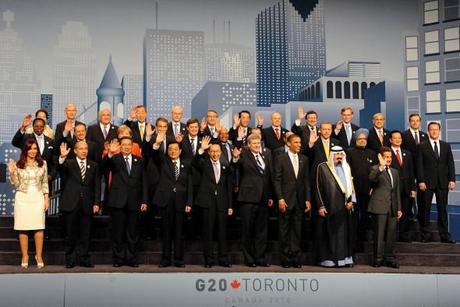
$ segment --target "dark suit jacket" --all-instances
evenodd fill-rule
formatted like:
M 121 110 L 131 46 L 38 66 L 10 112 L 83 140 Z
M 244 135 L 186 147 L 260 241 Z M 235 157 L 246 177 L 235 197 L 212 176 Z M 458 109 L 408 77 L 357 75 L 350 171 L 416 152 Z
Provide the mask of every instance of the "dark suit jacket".
M 232 159 L 232 151 L 233 147 L 231 143 L 230 145 L 230 142 L 225 143 L 227 144 L 230 151 L 229 153 L 227 149 L 226 150 L 226 146 L 222 143 L 221 144 L 222 156 L 227 162 L 231 163 Z
M 399 174 L 400 180 L 400 192 L 405 195 L 409 196 L 411 191 L 416 191 L 415 178 L 414 165 L 411 153 L 408 151 L 400 148 L 400 154 L 403 162 L 401 167 L 400 166 L 395 153 L 392 149 L 392 160 L 391 167 L 397 170 Z
M 394 216 L 397 216 L 397 211 L 401 211 L 400 184 L 398 171 L 390 166 L 390 170 L 393 178 L 393 187 L 391 184 L 391 180 L 385 170 L 381 172 L 379 169 L 379 165 L 375 165 L 371 167 L 369 179 L 373 185 L 373 189 L 368 206 L 368 212 L 375 214 L 385 214 L 389 212 L 392 212 Z
M 273 151 L 277 148 L 282 147 L 285 145 L 284 140 L 284 134 L 289 131 L 283 127 L 279 127 L 280 131 L 280 139 L 278 140 L 276 136 L 275 132 L 272 126 L 269 127 L 262 130 L 262 133 L 264 144 L 266 147 Z
M 206 128 L 202 131 L 200 131 L 199 135 L 202 137 L 206 136 L 210 136 L 212 142 L 216 142 L 218 139 L 217 135 L 215 134 L 216 135 L 211 135 L 211 132 L 208 126 L 206 126 Z
M 366 148 L 364 149 L 354 147 L 347 149 L 347 162 L 349 163 L 353 178 L 353 182 L 355 190 L 357 194 L 364 194 L 368 195 L 371 188 L 370 184 L 369 179 L 370 168 L 378 163 L 378 158 L 376 153 L 372 150 Z
M 310 178 L 309 162 L 307 157 L 301 154 L 298 155 L 299 169 L 297 179 L 295 176 L 294 168 L 287 152 L 277 156 L 277 161 L 274 168 L 273 184 L 277 200 L 284 199 L 288 205 L 287 210 L 293 210 L 296 204 L 305 207 L 305 202 L 310 199 L 311 201 L 310 188 L 311 183 Z
M 105 157 L 102 162 L 105 168 L 112 172 L 112 183 L 109 192 L 107 206 L 114 208 L 127 208 L 130 210 L 139 210 L 141 204 L 148 204 L 148 183 L 147 176 L 144 165 L 144 159 L 138 156 L 132 155 L 131 168 L 131 172 L 128 174 L 125 161 L 122 154 L 116 154 L 111 158 Z
M 320 137 L 315 143 L 312 148 L 308 148 L 308 156 L 310 163 L 311 174 L 312 178 L 316 178 L 316 174 L 318 165 L 323 162 L 326 162 L 328 159 L 324 150 L 322 138 Z M 341 145 L 339 141 L 335 139 L 331 138 L 329 138 L 329 148 L 331 148 L 337 145 Z
M 182 150 L 181 155 L 181 159 L 188 159 L 190 160 L 194 158 L 192 148 L 188 135 L 185 135 L 181 143 L 181 148 Z M 200 149 L 202 137 L 198 135 L 196 136 L 195 137 L 196 152 L 197 154 L 199 147 Z
M 424 182 L 430 190 L 438 188 L 443 189 L 448 189 L 448 181 L 455 181 L 455 166 L 452 151 L 450 146 L 451 145 L 443 141 L 439 141 L 440 156 L 437 160 L 431 145 L 430 141 L 426 141 L 419 144 L 418 151 L 417 166 L 417 180 L 419 183 Z
M 376 131 L 374 127 L 373 127 L 369 129 L 369 133 L 367 143 L 367 148 L 371 149 L 377 153 L 377 154 L 380 153 L 380 148 L 381 150 L 382 145 Z M 384 142 L 383 146 L 390 147 L 389 136 L 389 132 L 387 129 L 383 128 L 384 138 Z
M 415 140 L 412 134 L 410 129 L 408 129 L 404 132 L 403 137 L 403 139 L 402 148 L 407 150 L 411 152 L 414 164 L 414 168 L 415 170 L 415 166 L 416 160 L 418 156 L 417 146 L 415 142 Z M 419 130 L 419 144 L 427 140 L 428 140 L 428 135 L 422 131 Z
M 84 181 L 81 177 L 80 166 L 76 159 L 67 159 L 63 162 L 65 163 L 59 165 L 59 170 L 65 174 L 66 181 L 62 188 L 62 192 L 60 202 L 60 211 L 69 212 L 75 210 L 81 198 L 82 201 L 82 212 L 87 215 L 92 215 L 92 209 L 93 205 L 100 205 L 101 193 L 101 184 L 98 167 L 97 163 L 87 160 L 86 163 L 86 171 Z
M 104 144 L 106 141 L 109 142 L 113 139 L 117 138 L 117 131 L 118 127 L 112 124 L 111 123 L 108 132 L 107 137 L 108 138 L 104 139 L 104 135 L 100 127 L 100 126 L 99 122 L 96 123 L 88 127 L 87 131 L 87 135 L 86 139 L 95 143 L 96 153 L 97 156 L 102 158 L 102 153 L 104 149 Z
M 47 162 L 47 166 L 48 174 L 51 178 L 52 181 L 56 175 L 56 160 L 57 158 L 55 154 L 55 142 L 50 138 L 44 135 L 44 146 L 43 152 L 41 155 L 43 159 Z M 19 129 L 14 136 L 12 141 L 12 145 L 22 150 L 24 144 L 26 140 L 31 139 L 36 139 L 34 134 L 22 134 Z
M 167 132 L 167 136 L 170 138 L 175 138 L 174 135 L 174 131 L 172 126 L 172 122 L 169 122 L 168 125 Z M 186 126 L 187 125 L 181 122 L 180 125 L 180 133 L 185 137 L 186 133 L 187 134 Z
M 56 142 L 56 146 L 58 150 L 61 143 L 63 142 L 67 143 L 67 147 L 71 149 L 67 157 L 67 160 L 74 159 L 75 159 L 76 155 L 75 156 L 74 150 L 76 142 L 77 142 L 75 138 L 71 138 L 69 134 L 67 138 L 62 138 L 60 143 Z M 100 162 L 102 157 L 97 155 L 97 148 L 96 144 L 92 141 L 86 140 L 86 142 L 88 145 L 88 154 L 87 158 L 91 161 L 95 162 L 99 164 Z M 60 153 L 58 153 L 59 157 Z
M 160 179 L 152 200 L 152 204 L 156 205 L 161 208 L 165 208 L 172 201 L 177 211 L 184 212 L 186 204 L 187 205 L 193 206 L 193 193 L 192 170 L 191 160 L 180 159 L 180 173 L 178 178 L 176 181 L 174 174 L 174 166 L 169 156 L 162 154 L 157 150 L 153 150 L 153 159 L 158 169 Z
M 292 132 L 301 137 L 302 146 L 301 150 L 301 154 L 308 155 L 308 145 L 311 131 L 309 127 L 306 126 L 308 125 L 298 126 L 294 123 L 291 129 Z M 317 135 L 319 132 L 319 127 L 316 127 Z
M 220 162 L 220 178 L 218 183 L 216 183 L 213 166 L 211 160 L 206 152 L 201 155 L 197 153 L 193 161 L 193 165 L 199 170 L 201 180 L 198 189 L 197 198 L 195 202 L 198 207 L 209 208 L 215 203 L 217 203 L 217 210 L 226 212 L 228 208 L 232 208 L 232 189 L 233 185 L 232 170 L 228 161 L 221 157 Z
M 270 155 L 261 155 L 261 157 L 264 161 L 265 165 L 265 169 L 263 175 L 259 172 L 256 166 L 257 163 L 254 156 L 250 150 L 243 150 L 238 161 L 234 167 L 238 167 L 239 181 L 238 179 L 239 185 L 238 201 L 246 203 L 254 203 L 252 204 L 266 203 L 268 199 L 272 199 L 272 163 Z
M 62 142 L 58 141 L 64 138 L 63 133 L 65 127 L 66 121 L 62 121 L 64 122 L 61 122 L 56 125 L 55 134 L 55 140 L 57 141 L 56 144 L 60 144 Z M 64 139 L 74 139 L 75 141 L 75 134 L 72 138 L 69 132 L 69 135 Z M 79 124 L 82 122 L 75 120 L 75 125 Z
M 229 130 L 229 139 L 232 143 L 235 146 L 239 148 L 240 148 L 247 145 L 247 137 L 251 134 L 251 130 L 252 128 L 248 126 L 246 131 L 246 135 L 244 136 L 243 140 L 238 140 L 238 128 L 236 129 L 235 130 L 232 126 Z M 258 129 L 259 127 L 262 131 L 262 126 L 258 126 Z
M 352 136 L 349 144 L 348 145 L 348 141 L 345 128 L 344 124 L 338 134 L 335 134 L 335 129 L 336 125 L 333 125 L 333 138 L 334 138 L 340 141 L 341 146 L 345 149 L 349 148 L 354 146 L 356 141 L 355 137 L 355 133 L 360 127 L 352 123 L 351 122 Z
M 144 135 L 144 139 L 141 138 L 141 136 L 138 121 L 134 121 L 126 120 L 124 123 L 124 125 L 128 126 L 132 131 L 132 135 L 133 141 L 134 142 L 138 144 L 142 147 L 142 145 L 145 141 L 146 133 L 146 126 L 145 128 Z M 147 125 L 147 122 L 144 123 Z

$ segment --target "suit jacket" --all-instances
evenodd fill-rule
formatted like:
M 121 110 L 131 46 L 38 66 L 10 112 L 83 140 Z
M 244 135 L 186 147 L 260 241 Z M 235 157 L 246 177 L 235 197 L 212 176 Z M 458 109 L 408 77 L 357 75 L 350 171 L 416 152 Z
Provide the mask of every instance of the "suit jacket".
M 108 130 L 107 137 L 108 138 L 104 139 L 104 135 L 100 127 L 100 126 L 99 122 L 96 123 L 88 127 L 87 135 L 86 139 L 95 143 L 96 153 L 97 156 L 102 158 L 102 154 L 104 149 L 104 144 L 106 141 L 109 142 L 113 139 L 117 138 L 117 131 L 118 127 L 112 124 L 110 124 L 110 126 Z
M 213 204 L 217 203 L 217 210 L 226 212 L 228 208 L 232 208 L 232 195 L 233 179 L 232 170 L 228 161 L 221 157 L 220 162 L 220 177 L 219 182 L 216 182 L 212 162 L 207 153 L 203 153 L 202 155 L 198 154 L 195 157 L 192 164 L 199 170 L 201 179 L 199 184 L 196 202 L 197 206 L 205 208 L 210 208 Z
M 220 143 L 222 152 L 222 156 L 227 162 L 231 163 L 232 159 L 232 151 L 233 147 L 231 143 L 229 142 L 227 142 L 226 145 L 224 143 Z M 225 148 L 227 148 L 231 151 L 229 151 Z M 228 146 L 228 147 L 226 146 L 227 144 Z
M 400 153 L 402 160 L 402 167 L 398 161 L 395 153 L 392 149 L 392 160 L 391 167 L 397 170 L 399 174 L 400 180 L 400 192 L 405 195 L 409 196 L 411 191 L 416 191 L 414 165 L 411 153 L 408 151 L 400 148 Z
M 192 169 L 191 160 L 180 159 L 180 171 L 178 179 L 175 179 L 173 161 L 166 155 L 162 154 L 157 150 L 153 150 L 153 160 L 157 167 L 159 172 L 159 178 L 161 178 L 158 183 L 152 201 L 153 204 L 161 208 L 167 207 L 170 202 L 173 202 L 177 211 L 184 212 L 186 205 L 193 206 L 193 192 Z
M 169 138 L 175 138 L 174 133 L 173 127 L 171 122 L 168 123 L 167 134 Z M 181 122 L 180 125 L 180 133 L 185 137 L 186 133 L 187 135 L 186 124 Z
M 210 136 L 212 142 L 216 142 L 218 139 L 217 133 L 214 133 L 214 135 L 211 135 L 211 132 L 208 126 L 206 126 L 206 128 L 202 131 L 200 131 L 199 135 L 202 137 L 206 136 Z
M 277 148 L 282 147 L 285 145 L 284 138 L 284 134 L 289 131 L 283 127 L 279 127 L 280 131 L 280 139 L 277 139 L 274 129 L 272 126 L 269 127 L 262 130 L 262 134 L 264 143 L 264 145 L 273 151 Z
M 414 168 L 415 170 L 415 166 L 416 160 L 418 156 L 417 145 L 413 136 L 410 129 L 408 129 L 404 132 L 403 137 L 403 139 L 402 148 L 407 150 L 411 152 L 414 164 Z M 422 131 L 419 130 L 419 144 L 423 142 L 428 140 L 428 135 Z
M 327 161 L 329 157 L 327 157 L 325 152 L 324 149 L 322 138 L 320 137 L 311 148 L 308 149 L 308 156 L 310 163 L 311 174 L 312 178 L 316 178 L 316 174 L 317 168 L 320 163 L 325 162 Z M 341 146 L 340 145 L 340 143 L 337 139 L 329 138 L 329 149 L 337 145 Z
M 246 133 L 242 140 L 238 140 L 238 128 L 234 129 L 232 126 L 229 130 L 229 139 L 232 143 L 235 146 L 239 148 L 240 148 L 247 145 L 247 137 L 251 134 L 251 130 L 252 128 L 248 126 L 246 130 Z M 258 128 L 262 130 L 262 126 L 257 126 Z
M 401 211 L 400 184 L 398 171 L 390 166 L 390 170 L 393 178 L 393 185 L 391 185 L 391 180 L 385 170 L 381 172 L 379 169 L 379 165 L 375 165 L 371 167 L 369 179 L 373 185 L 373 189 L 368 206 L 368 212 L 375 214 L 385 214 L 389 212 L 392 212 L 394 216 L 397 216 L 397 211 Z
M 107 206 L 114 208 L 127 208 L 132 211 L 139 210 L 141 204 L 148 204 L 148 183 L 147 176 L 144 165 L 145 162 L 143 158 L 133 155 L 132 154 L 131 169 L 129 175 L 127 170 L 126 163 L 122 154 L 117 154 L 109 158 L 107 155 L 103 160 L 104 169 L 109 169 L 112 173 L 112 183 L 109 192 Z
M 369 195 L 370 190 L 371 188 L 370 184 L 369 179 L 370 168 L 378 163 L 378 159 L 377 155 L 373 150 L 366 148 L 364 149 L 356 147 L 347 149 L 347 161 L 350 166 L 353 178 L 353 182 L 355 190 L 357 194 L 364 194 Z
M 82 210 L 85 215 L 92 215 L 93 211 L 92 210 L 93 205 L 99 205 L 101 197 L 101 183 L 99 175 L 98 164 L 87 159 L 86 164 L 86 171 L 84 180 L 82 180 L 80 166 L 76 159 L 67 159 L 63 162 L 65 163 L 59 165 L 59 170 L 65 174 L 66 181 L 62 188 L 62 192 L 60 202 L 60 211 L 66 212 L 70 212 L 76 209 L 81 198 L 82 204 Z
M 376 131 L 374 127 L 370 128 L 367 142 L 367 148 L 371 149 L 377 153 L 377 154 L 380 153 L 380 148 L 381 150 L 382 145 Z M 383 146 L 390 147 L 389 136 L 389 132 L 387 129 L 383 128 L 384 139 Z
M 348 141 L 345 128 L 344 124 L 337 135 L 335 132 L 336 125 L 333 126 L 333 137 L 338 140 L 340 141 L 340 143 L 344 149 L 346 149 L 354 146 L 356 141 L 355 137 L 355 133 L 360 127 L 352 123 L 351 122 L 352 136 L 349 144 L 348 145 Z
M 52 181 L 56 175 L 56 162 L 57 156 L 54 154 L 55 150 L 55 142 L 50 138 L 44 135 L 44 148 L 41 154 L 42 158 L 47 162 L 48 176 L 50 176 Z M 34 133 L 30 134 L 24 133 L 23 135 L 19 129 L 14 136 L 12 141 L 12 145 L 22 150 L 24 144 L 26 140 L 31 139 L 36 139 Z
M 69 133 L 67 137 L 64 138 L 63 133 L 65 127 L 66 121 L 65 121 L 58 123 L 56 126 L 55 132 L 55 136 L 56 144 L 61 144 L 62 139 L 71 139 L 76 140 L 75 135 L 73 135 L 73 138 L 70 133 Z M 75 125 L 79 124 L 82 122 L 75 120 Z M 59 147 L 58 145 L 57 147 Z
M 418 149 L 418 155 L 416 167 L 417 167 L 417 182 L 424 182 L 430 190 L 438 188 L 443 189 L 448 189 L 448 181 L 455 181 L 455 166 L 452 151 L 450 146 L 451 145 L 443 141 L 439 140 L 439 144 L 440 156 L 437 160 L 429 140 L 419 144 Z
M 142 145 L 146 140 L 145 141 L 146 133 L 146 126 L 145 127 L 144 134 L 144 138 L 141 137 L 141 135 L 138 121 L 126 120 L 124 123 L 124 125 L 128 126 L 132 131 L 132 135 L 133 141 L 134 142 L 138 144 L 142 147 Z M 147 126 L 147 122 L 145 122 L 145 126 L 146 124 Z
M 190 160 L 194 158 L 192 147 L 190 140 L 188 135 L 185 135 L 181 143 L 181 147 L 182 151 L 181 154 L 181 159 L 188 159 Z M 202 137 L 200 135 L 196 135 L 194 139 L 196 147 L 196 152 L 197 154 L 199 147 L 200 149 Z
M 298 126 L 294 123 L 291 129 L 292 132 L 301 137 L 302 146 L 301 149 L 301 153 L 305 155 L 308 155 L 308 151 L 309 147 L 308 147 L 311 130 L 310 129 L 307 125 L 302 126 Z M 316 130 L 319 137 L 319 127 L 316 127 Z
M 299 169 L 297 178 L 296 179 L 293 166 L 288 153 L 283 153 L 277 157 L 277 162 L 274 167 L 273 184 L 277 200 L 284 199 L 288 205 L 287 210 L 293 210 L 296 204 L 305 207 L 305 203 L 307 200 L 311 201 L 310 188 L 311 183 L 310 178 L 309 162 L 307 157 L 301 154 L 298 154 Z
M 59 151 L 59 147 L 62 142 L 65 142 L 70 149 L 71 149 L 67 157 L 68 160 L 73 159 L 75 159 L 76 156 L 74 152 L 75 145 L 77 141 L 74 137 L 73 139 L 69 134 L 66 138 L 61 138 L 60 143 L 56 142 L 56 147 Z M 85 140 L 88 145 L 88 154 L 87 158 L 91 161 L 95 162 L 99 164 L 100 162 L 102 157 L 97 155 L 97 148 L 96 143 L 92 142 L 94 141 Z M 58 157 L 61 153 L 57 153 Z
M 238 161 L 235 166 L 239 171 L 239 186 L 238 201 L 246 203 L 255 203 L 253 204 L 266 203 L 270 199 L 272 199 L 272 183 L 271 179 L 272 175 L 272 163 L 270 155 L 259 155 L 264 160 L 265 166 L 264 172 L 262 175 L 257 168 L 257 163 L 254 156 L 250 150 L 243 150 Z

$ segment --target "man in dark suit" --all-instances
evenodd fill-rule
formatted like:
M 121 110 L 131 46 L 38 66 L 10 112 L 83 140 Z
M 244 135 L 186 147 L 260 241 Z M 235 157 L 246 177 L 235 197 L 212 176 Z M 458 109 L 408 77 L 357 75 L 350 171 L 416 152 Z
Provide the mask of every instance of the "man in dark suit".
M 200 125 L 200 135 L 201 137 L 206 136 L 211 136 L 213 141 L 217 140 L 218 138 L 218 134 L 221 128 L 219 120 L 217 111 L 213 110 L 208 110 L 206 114 L 206 116 L 203 120 Z
M 308 146 L 310 139 L 310 134 L 313 132 L 314 135 L 319 135 L 319 127 L 317 127 L 318 120 L 318 116 L 316 112 L 312 110 L 308 111 L 305 113 L 303 108 L 300 105 L 297 109 L 298 114 L 298 118 L 294 122 L 293 127 L 292 125 L 291 131 L 300 136 L 302 141 L 302 146 L 301 153 L 306 154 L 307 152 Z M 306 124 L 303 126 L 301 126 L 301 122 L 305 117 Z
M 272 151 L 274 162 L 275 164 L 276 162 L 276 158 L 280 155 L 285 154 L 283 153 L 288 153 L 289 149 L 288 145 L 287 144 L 287 140 L 290 136 L 294 134 L 292 131 L 288 131 L 283 135 L 285 145 L 284 145 L 281 147 L 279 147 Z M 302 146 L 302 143 L 301 144 Z
M 105 144 L 110 142 L 112 140 L 117 138 L 117 129 L 119 128 L 111 123 L 111 111 L 108 109 L 104 109 L 99 112 L 99 121 L 96 123 L 88 127 L 87 134 L 87 140 L 95 143 L 96 147 L 96 155 L 102 158 L 103 153 Z
M 199 122 L 196 118 L 192 118 L 187 121 L 186 126 L 186 132 L 181 138 L 180 136 L 181 142 L 181 158 L 191 160 L 194 158 L 197 152 L 201 145 L 202 138 L 199 134 Z
M 158 183 L 152 202 L 155 205 L 160 209 L 160 214 L 162 218 L 162 258 L 159 267 L 167 267 L 171 265 L 171 256 L 173 256 L 173 264 L 177 267 L 184 267 L 183 230 L 184 214 L 192 211 L 193 198 L 192 168 L 190 160 L 185 160 L 180 158 L 181 151 L 179 143 L 175 142 L 169 142 L 166 155 L 161 153 L 159 149 L 166 137 L 166 133 L 159 133 L 156 138 L 153 147 L 153 158 L 159 171 L 159 176 L 161 179 Z M 174 255 L 172 255 L 172 244 L 174 240 Z
M 232 161 L 232 151 L 233 147 L 230 141 L 229 140 L 229 136 L 228 129 L 224 127 L 219 131 L 219 133 L 218 138 L 221 145 L 222 155 L 223 158 L 230 162 Z
M 62 138 L 60 142 L 56 142 L 56 146 L 60 145 L 64 142 L 70 150 L 69 155 L 68 153 L 67 159 L 75 159 L 76 156 L 74 150 L 75 144 L 82 141 L 86 142 L 88 147 L 87 159 L 96 163 L 99 164 L 101 160 L 101 157 L 97 155 L 96 150 L 96 145 L 94 142 L 86 140 L 87 132 L 85 123 L 77 122 L 74 127 L 73 131 L 73 139 L 69 133 L 66 138 Z
M 416 162 L 418 155 L 418 145 L 423 142 L 428 140 L 428 135 L 424 132 L 420 130 L 421 120 L 421 116 L 416 113 L 409 116 L 409 129 L 406 130 L 403 135 L 403 139 L 402 148 L 407 150 L 411 152 L 413 162 L 414 166 L 414 172 L 417 170 Z M 411 197 L 410 201 L 409 218 L 413 217 L 417 211 L 415 202 L 416 201 L 419 206 L 422 202 L 422 197 L 423 193 L 419 189 L 417 184 L 417 192 L 416 199 Z M 412 207 L 414 211 L 412 213 Z
M 123 123 L 131 129 L 132 133 L 133 142 L 139 144 L 142 149 L 142 145 L 146 142 L 147 128 L 147 111 L 145 105 L 139 105 L 134 107 L 131 111 L 129 118 Z
M 175 138 L 167 134 L 168 124 L 167 118 L 162 117 L 158 117 L 155 123 L 155 131 L 148 129 L 148 131 L 146 139 L 147 145 L 142 147 L 143 154 L 146 159 L 151 159 L 152 153 L 153 155 L 152 149 L 155 144 L 158 135 L 166 135 L 162 140 L 163 140 L 158 149 L 160 153 L 165 154 L 167 153 L 167 145 L 171 142 L 176 142 Z
M 369 130 L 368 143 L 367 147 L 378 153 L 383 146 L 390 147 L 389 138 L 389 131 L 384 128 L 385 122 L 385 116 L 381 113 L 377 113 L 373 115 L 373 127 Z
M 78 141 L 73 148 L 75 158 L 71 159 L 68 158 L 71 150 L 64 141 L 60 146 L 59 170 L 66 175 L 66 183 L 62 187 L 62 191 L 59 210 L 63 212 L 66 230 L 65 243 L 65 264 L 66 268 L 73 268 L 77 263 L 81 266 L 86 267 L 93 267 L 89 255 L 90 235 L 92 215 L 98 213 L 100 208 L 100 196 L 101 190 L 98 166 L 96 163 L 87 159 L 88 153 L 88 146 L 85 141 Z
M 264 145 L 272 151 L 276 149 L 285 145 L 284 139 L 284 135 L 288 130 L 281 126 L 281 114 L 278 112 L 273 112 L 271 116 L 271 123 L 272 123 L 271 127 L 266 128 L 262 130 L 263 139 Z
M 391 167 L 398 170 L 400 180 L 401 206 L 403 215 L 399 221 L 399 240 L 405 242 L 411 242 L 411 239 L 408 228 L 409 219 L 411 208 L 411 200 L 415 199 L 416 194 L 415 175 L 413 159 L 410 152 L 401 148 L 402 140 L 402 132 L 395 130 L 390 133 L 390 140 L 392 152 L 392 158 Z
M 74 133 L 74 129 L 77 124 L 82 122 L 77 121 L 76 118 L 77 113 L 77 109 L 76 104 L 70 103 L 65 106 L 64 112 L 66 116 L 66 120 L 57 124 L 55 132 L 55 138 L 57 146 L 56 145 L 57 154 L 59 154 L 59 147 L 62 141 L 72 140 L 75 142 L 76 137 Z M 67 145 L 70 146 L 69 142 Z
M 251 115 L 249 111 L 244 110 L 234 115 L 233 120 L 233 125 L 229 131 L 229 138 L 233 145 L 239 148 L 247 145 L 247 138 L 252 132 L 250 125 L 251 119 Z M 257 123 L 256 127 L 262 130 L 263 117 L 258 114 L 257 119 Z
M 184 112 L 183 113 L 183 108 L 180 106 L 173 106 L 171 112 L 171 122 L 168 123 L 168 128 L 167 133 L 169 138 L 177 138 L 175 137 L 180 136 L 184 137 L 185 136 L 187 132 L 186 128 L 186 124 L 181 122 Z
M 278 201 L 280 238 L 281 264 L 283 268 L 293 267 L 297 268 L 301 268 L 301 229 L 304 213 L 311 210 L 310 179 L 308 158 L 300 153 L 301 145 L 301 138 L 293 133 L 287 140 L 287 144 L 289 151 L 278 156 L 274 169 L 274 188 Z
M 112 172 L 112 181 L 109 192 L 107 206 L 109 208 L 112 221 L 112 244 L 113 266 L 119 267 L 125 264 L 132 267 L 139 267 L 137 256 L 138 252 L 137 246 L 139 238 L 139 229 L 138 225 L 139 213 L 147 210 L 148 196 L 148 184 L 144 159 L 132 154 L 132 139 L 128 137 L 124 137 L 120 139 L 120 144 L 113 142 L 110 145 L 108 154 L 103 161 L 105 168 Z
M 36 118 L 32 121 L 32 115 L 28 114 L 24 119 L 20 127 L 14 136 L 12 140 L 12 145 L 18 148 L 22 149 L 23 146 L 26 140 L 33 138 L 36 140 L 38 145 L 40 154 L 47 164 L 48 174 L 48 180 L 49 184 L 55 177 L 56 173 L 56 164 L 54 151 L 55 151 L 54 147 L 55 145 L 53 140 L 43 134 L 44 129 L 46 125 L 45 121 L 40 118 Z M 25 133 L 25 128 L 32 123 L 33 129 L 33 133 L 29 134 Z
M 227 237 L 227 216 L 233 215 L 232 202 L 232 188 L 233 184 L 232 174 L 232 170 L 228 161 L 223 158 L 220 144 L 217 143 L 211 144 L 211 136 L 205 136 L 198 151 L 193 163 L 200 173 L 200 183 L 198 189 L 197 197 L 195 204 L 202 208 L 203 218 L 203 228 L 204 266 L 210 268 L 215 264 L 213 243 L 214 229 L 217 229 L 219 265 L 226 267 L 231 266 L 228 254 Z
M 379 267 L 384 264 L 390 267 L 399 268 L 399 264 L 395 258 L 394 250 L 397 233 L 397 222 L 402 216 L 400 197 L 400 178 L 397 170 L 391 167 L 392 155 L 392 150 L 387 147 L 383 147 L 378 155 L 379 161 L 379 165 L 372 166 L 369 176 L 369 179 L 373 185 L 373 190 L 370 198 L 368 211 L 373 215 L 374 229 L 374 267 Z
M 238 200 L 241 204 L 240 208 L 242 229 L 242 246 L 245 259 L 246 265 L 250 267 L 260 266 L 265 267 L 269 266 L 266 257 L 268 226 L 268 207 L 273 206 L 271 177 L 272 175 L 272 162 L 270 156 L 260 154 L 260 145 L 261 139 L 259 135 L 252 134 L 247 138 L 248 150 L 241 151 L 236 147 L 233 152 L 233 162 L 239 170 L 239 187 Z
M 353 109 L 349 106 L 348 106 L 341 109 L 341 120 L 333 128 L 334 132 L 333 137 L 337 139 L 340 143 L 344 149 L 354 146 L 355 142 L 355 133 L 360 127 L 351 122 L 353 117 Z
M 455 178 L 455 166 L 452 151 L 450 145 L 440 139 L 440 135 L 441 125 L 437 122 L 429 122 L 428 127 L 429 139 L 418 146 L 417 171 L 417 180 L 419 187 L 423 194 L 423 200 L 421 206 L 419 206 L 419 217 L 422 233 L 422 242 L 428 242 L 431 238 L 429 223 L 433 195 L 436 195 L 436 202 L 438 213 L 438 228 L 442 242 L 447 243 L 456 243 L 451 238 L 448 227 L 447 204 L 449 190 L 454 190 L 456 185 Z

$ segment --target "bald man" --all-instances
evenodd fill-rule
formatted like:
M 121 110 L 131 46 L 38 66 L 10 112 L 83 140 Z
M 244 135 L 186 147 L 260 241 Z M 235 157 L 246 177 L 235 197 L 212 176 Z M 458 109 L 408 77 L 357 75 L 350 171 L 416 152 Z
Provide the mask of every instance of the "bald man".
M 284 135 L 288 130 L 281 126 L 281 122 L 282 120 L 280 112 L 273 112 L 271 116 L 271 127 L 268 127 L 262 130 L 263 139 L 264 145 L 272 151 L 276 149 L 285 145 Z
M 68 103 L 65 107 L 64 112 L 67 119 L 61 122 L 56 125 L 55 134 L 55 140 L 58 148 L 61 143 L 67 140 L 73 140 L 74 143 L 76 139 L 74 132 L 74 129 L 77 124 L 82 123 L 76 120 L 77 112 L 77 106 L 73 103 Z M 66 143 L 70 146 L 72 144 Z

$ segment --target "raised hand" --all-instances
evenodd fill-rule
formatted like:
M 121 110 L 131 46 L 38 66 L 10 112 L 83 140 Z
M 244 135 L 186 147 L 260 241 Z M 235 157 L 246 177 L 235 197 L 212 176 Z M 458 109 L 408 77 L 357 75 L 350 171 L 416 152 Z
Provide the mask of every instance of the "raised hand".
M 162 144 L 166 137 L 166 134 L 163 132 L 159 133 L 158 133 L 156 137 L 155 143 L 159 145 Z
M 32 122 L 32 114 L 29 114 L 25 116 L 21 125 L 21 129 L 24 129 L 29 126 Z
M 316 143 L 317 139 L 318 141 L 319 136 L 315 133 L 311 132 L 309 138 L 309 143 L 312 144 Z
M 60 155 L 62 158 L 67 157 L 71 149 L 69 147 L 68 149 L 67 143 L 63 142 L 62 142 L 60 146 Z
M 264 117 L 263 116 L 260 112 L 256 112 L 255 114 L 257 123 L 255 124 L 258 126 L 263 126 L 264 121 Z
M 135 106 L 133 106 L 130 111 L 130 116 L 128 117 L 132 120 L 136 120 L 137 118 L 137 107 Z
M 68 120 L 67 120 L 64 127 L 64 132 L 70 132 L 73 128 L 73 122 Z
M 216 122 L 215 129 L 218 134 L 222 128 L 222 126 L 218 117 Z
M 149 138 L 150 137 L 153 135 L 154 131 L 154 130 L 151 124 L 149 123 L 147 123 L 146 126 L 146 134 Z
M 383 158 L 383 157 L 379 152 L 378 157 L 379 161 L 379 165 L 382 167 L 385 167 L 386 166 L 386 162 Z
M 342 122 L 341 120 L 337 122 L 335 129 L 337 130 L 341 130 L 343 126 L 343 120 Z
M 300 119 L 304 119 L 306 114 L 302 106 L 299 105 L 297 108 L 297 118 Z
M 17 162 L 12 159 L 10 159 L 7 164 L 9 173 L 11 174 L 15 173 L 17 169 L 16 163 Z
M 238 114 L 234 113 L 236 114 L 233 114 L 233 126 L 234 128 L 238 127 L 240 123 L 240 119 Z
M 236 147 L 234 147 L 232 151 L 232 154 L 233 158 L 237 159 L 239 158 L 241 153 L 241 149 L 240 149 Z
M 209 136 L 204 136 L 202 139 L 201 144 L 201 148 L 204 152 L 205 151 L 210 148 L 211 144 L 210 145 L 211 139 L 211 137 Z
M 178 133 L 175 138 L 175 140 L 179 143 L 181 143 L 184 137 L 185 136 L 181 133 Z
M 114 139 L 114 140 L 111 141 L 109 145 L 109 155 L 113 156 L 114 155 L 120 152 L 120 145 L 118 141 Z
M 245 133 L 244 128 L 240 126 L 238 128 L 238 139 L 241 140 L 246 136 Z
M 204 131 L 205 130 L 207 126 L 207 122 L 206 117 L 203 117 L 203 118 L 200 123 L 200 131 Z

